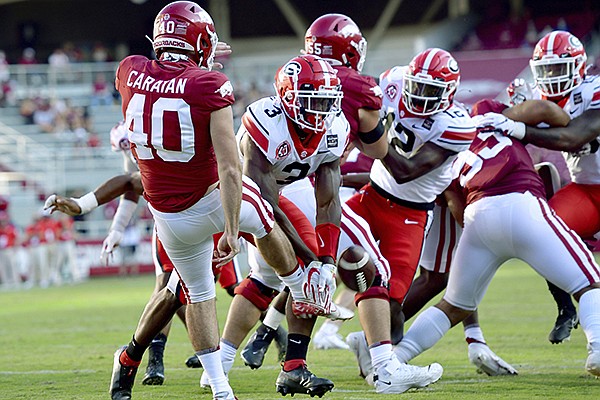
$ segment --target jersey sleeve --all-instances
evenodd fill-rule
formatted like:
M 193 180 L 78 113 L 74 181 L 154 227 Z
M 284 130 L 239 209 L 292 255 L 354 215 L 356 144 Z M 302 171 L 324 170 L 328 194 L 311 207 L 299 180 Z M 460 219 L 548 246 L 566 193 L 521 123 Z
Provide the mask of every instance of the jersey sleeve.
M 383 94 L 379 86 L 373 77 L 369 76 L 359 75 L 357 73 L 357 77 L 354 81 L 357 83 L 351 86 L 352 91 L 351 96 L 357 100 L 359 104 L 359 108 L 363 108 L 376 110 L 380 110 L 382 106 Z
M 440 114 L 442 118 L 437 118 L 432 127 L 432 132 L 435 128 L 435 135 L 431 140 L 436 144 L 441 147 L 458 153 L 462 151 L 467 150 L 476 136 L 477 132 L 474 122 L 468 115 L 466 110 L 460 109 L 453 107 L 448 110 Z
M 590 95 L 591 100 L 589 105 L 587 109 L 600 109 L 600 76 L 596 76 L 592 83 L 594 83 L 591 96 Z
M 233 87 L 226 75 L 216 71 L 209 71 L 211 72 L 201 71 L 206 73 L 200 75 L 195 79 L 192 91 L 199 94 L 198 98 L 203 104 L 203 108 L 207 109 L 211 111 L 215 111 L 232 105 L 235 100 L 233 91 L 234 91 Z
M 252 140 L 270 162 L 274 164 L 276 160 L 276 150 L 281 141 L 278 133 L 278 129 L 269 129 L 269 127 L 280 126 L 278 123 L 281 118 L 285 118 L 282 111 L 273 118 L 266 119 L 261 117 L 266 114 L 262 110 L 274 108 L 271 98 L 263 98 L 249 105 L 242 117 L 240 129 L 244 128 Z
M 386 114 L 396 109 L 400 98 L 401 98 L 402 86 L 402 80 L 404 73 L 406 67 L 400 66 L 396 66 L 380 74 L 379 85 L 382 92 L 382 109 L 385 115 Z

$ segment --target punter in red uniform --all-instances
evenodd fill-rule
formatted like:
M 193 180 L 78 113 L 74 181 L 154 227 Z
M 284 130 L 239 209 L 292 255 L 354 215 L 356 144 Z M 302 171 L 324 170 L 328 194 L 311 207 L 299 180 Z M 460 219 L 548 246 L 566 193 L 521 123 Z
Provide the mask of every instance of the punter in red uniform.
M 140 170 L 145 197 L 155 220 L 157 232 L 180 279 L 187 304 L 186 315 L 190 340 L 206 372 L 215 399 L 233 399 L 234 395 L 221 366 L 211 259 L 222 265 L 232 259 L 239 250 L 239 230 L 253 234 L 260 251 L 291 289 L 297 302 L 306 304 L 309 310 L 312 306 L 329 308 L 317 294 L 328 287 L 314 287 L 315 298 L 302 297 L 302 286 L 308 273 L 297 265 L 291 245 L 274 221 L 271 208 L 261 197 L 257 186 L 250 179 L 242 177 L 233 128 L 231 105 L 234 100 L 232 86 L 225 75 L 211 70 L 218 38 L 210 15 L 194 2 L 179 1 L 167 5 L 157 15 L 154 25 L 153 44 L 158 60 L 150 60 L 142 56 L 129 56 L 121 62 L 117 71 L 115 84 L 121 95 L 123 112 L 132 150 Z M 178 281 L 173 273 L 167 287 L 152 297 L 143 313 L 132 341 L 116 352 L 110 390 L 113 399 L 130 399 L 136 370 L 150 341 L 173 315 L 178 307 L 171 292 Z M 223 231 L 223 235 L 213 252 L 212 234 Z
M 544 186 L 524 145 L 519 141 L 504 136 L 502 127 L 484 125 L 479 131 L 469 150 L 460 154 L 453 168 L 454 175 L 466 192 L 466 207 L 464 211 L 464 230 L 458 246 L 444 297 L 437 305 L 429 308 L 419 315 L 394 351 L 401 360 L 408 361 L 432 346 L 452 327 L 476 309 L 497 269 L 506 261 L 517 257 L 529 264 L 541 275 L 575 297 L 580 303 L 581 324 L 587 338 L 589 354 L 585 370 L 596 376 L 600 375 L 600 289 L 600 268 L 583 242 L 553 211 L 546 202 Z M 531 125 L 548 121 L 548 108 L 537 115 L 531 112 L 524 116 Z M 548 107 L 568 118 L 566 114 L 553 104 L 546 102 Z M 510 116 L 515 119 L 522 119 L 515 115 Z

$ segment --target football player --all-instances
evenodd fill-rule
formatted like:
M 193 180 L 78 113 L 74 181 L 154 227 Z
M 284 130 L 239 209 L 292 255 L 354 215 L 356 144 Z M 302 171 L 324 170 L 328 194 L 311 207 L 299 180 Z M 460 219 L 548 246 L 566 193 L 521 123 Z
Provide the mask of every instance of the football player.
M 462 153 L 452 169 L 459 184 L 466 190 L 467 198 L 464 214 L 464 230 L 458 246 L 444 297 L 437 305 L 429 308 L 418 316 L 394 351 L 401 360 L 408 361 L 433 345 L 452 327 L 476 309 L 497 269 L 510 258 L 518 258 L 528 263 L 541 275 L 574 296 L 579 302 L 582 327 L 587 337 L 589 354 L 585 370 L 596 376 L 600 375 L 600 280 L 600 268 L 583 242 L 551 209 L 545 199 L 545 189 L 523 144 L 506 136 L 506 115 L 494 114 L 494 119 L 489 115 L 481 120 L 481 128 L 469 151 Z M 508 109 L 507 116 L 536 125 L 542 122 L 551 123 L 551 119 L 568 122 L 566 113 L 550 101 L 540 106 L 531 102 L 524 103 L 527 111 L 519 114 Z
M 178 1 L 165 6 L 155 18 L 152 44 L 158 61 L 135 55 L 122 60 L 117 71 L 115 85 L 122 97 L 122 107 L 132 151 L 138 163 L 146 200 L 154 218 L 158 235 L 180 279 L 186 303 L 186 318 L 189 337 L 209 379 L 214 398 L 233 399 L 234 395 L 221 365 L 214 282 L 211 270 L 211 257 L 218 265 L 230 261 L 239 251 L 239 230 L 252 234 L 262 254 L 290 289 L 295 302 L 309 312 L 330 307 L 330 301 L 321 293 L 328 291 L 331 280 L 309 281 L 311 277 L 324 277 L 319 267 L 302 269 L 296 262 L 291 245 L 283 232 L 273 219 L 269 204 L 262 199 L 255 183 L 247 177 L 242 177 L 233 128 L 231 105 L 234 100 L 232 86 L 226 76 L 212 69 L 218 39 L 213 22 L 209 14 L 194 2 Z M 172 317 L 178 308 L 172 300 L 179 280 L 172 274 L 168 286 L 152 296 L 140 320 L 132 341 L 116 351 L 110 391 L 113 399 L 130 398 L 136 371 L 144 353 L 153 338 Z M 218 232 L 224 232 L 213 250 L 212 235 Z M 302 292 L 304 282 L 312 291 Z
M 371 158 L 382 158 L 388 153 L 387 141 L 379 115 L 382 99 L 381 91 L 374 78 L 361 74 L 367 52 L 367 42 L 356 23 L 346 15 L 332 13 L 318 17 L 306 30 L 304 53 L 319 56 L 331 64 L 341 82 L 344 99 L 342 103 L 342 110 L 350 125 L 349 142 Z M 260 367 L 276 326 L 284 317 L 275 307 L 271 307 L 267 314 L 266 323 L 261 324 L 242 352 L 242 356 L 247 364 L 254 368 Z M 326 320 L 314 339 L 315 347 L 327 347 L 332 346 L 346 348 L 346 344 L 337 337 L 339 321 Z M 348 297 L 348 293 L 342 292 L 336 300 L 340 301 Z
M 344 204 L 344 212 L 362 217 L 367 223 L 391 269 L 389 290 L 384 280 L 380 279 L 367 291 L 358 295 L 356 299 L 364 332 L 351 333 L 347 339 L 358 360 L 361 374 L 374 381 L 377 392 L 395 392 L 401 385 L 401 374 L 394 372 L 394 366 L 403 365 L 392 353 L 392 338 L 401 337 L 402 319 L 401 306 L 413 279 L 431 221 L 434 200 L 450 184 L 450 166 L 459 152 L 467 149 L 475 134 L 475 128 L 466 110 L 452 101 L 461 77 L 458 64 L 451 54 L 442 49 L 430 48 L 416 55 L 408 66 L 391 68 L 380 76 L 380 86 L 383 92 L 383 110 L 393 112 L 393 124 L 388 133 L 389 149 L 384 159 L 376 160 L 371 170 L 370 183 Z M 422 377 L 424 384 L 440 379 L 442 369 L 438 364 L 439 372 Z
M 245 173 L 257 183 L 264 198 L 272 204 L 275 218 L 289 238 L 298 258 L 306 265 L 322 262 L 333 274 L 340 228 L 340 205 L 338 193 L 340 180 L 339 161 L 347 142 L 349 124 L 340 111 L 342 96 L 339 79 L 328 63 L 316 56 L 306 55 L 293 58 L 281 67 L 275 75 L 276 96 L 261 99 L 249 105 L 242 119 L 242 125 L 237 135 Z M 236 289 L 223 332 L 221 343 L 223 364 L 226 372 L 231 368 L 238 347 L 277 293 L 283 291 L 284 283 L 268 268 L 253 264 L 250 259 L 251 273 Z M 292 312 L 286 312 L 289 330 L 286 357 L 277 381 L 277 391 L 284 395 L 299 393 L 321 396 L 334 387 L 330 380 L 317 377 L 308 370 L 305 359 L 315 318 L 297 319 Z M 280 197 L 280 189 L 311 174 L 315 174 L 314 194 L 317 202 L 317 225 L 314 229 L 305 215 L 288 200 Z
M 567 225 L 583 238 L 590 238 L 600 230 L 600 195 L 598 191 L 600 183 L 600 173 L 598 169 L 600 142 L 591 127 L 597 123 L 600 107 L 600 77 L 586 74 L 586 63 L 587 57 L 584 46 L 577 37 L 568 32 L 557 30 L 547 34 L 536 44 L 530 64 L 537 90 L 541 93 L 541 97 L 561 106 L 569 115 L 572 120 L 586 127 L 587 134 L 573 134 L 574 130 L 549 130 L 527 128 L 527 135 L 523 124 L 518 124 L 519 129 L 513 133 L 519 140 L 525 136 L 525 142 L 550 149 L 562 151 L 570 173 L 572 182 L 561 189 L 549 200 L 549 204 Z M 558 343 L 570 336 L 571 329 L 577 326 L 578 319 L 576 311 L 567 293 L 549 284 L 552 293 L 559 307 L 559 314 L 554 328 L 549 337 L 551 342 Z M 567 132 L 561 137 L 560 132 Z

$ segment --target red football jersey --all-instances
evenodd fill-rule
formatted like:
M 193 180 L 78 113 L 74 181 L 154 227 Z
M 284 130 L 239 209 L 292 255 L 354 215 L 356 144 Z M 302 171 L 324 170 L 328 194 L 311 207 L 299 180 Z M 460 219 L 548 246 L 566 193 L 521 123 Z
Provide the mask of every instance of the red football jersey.
M 119 64 L 115 84 L 122 98 L 122 108 L 133 154 L 138 162 L 144 188 L 144 197 L 157 210 L 163 212 L 177 212 L 189 208 L 203 196 L 210 185 L 218 181 L 217 166 L 210 134 L 210 113 L 229 106 L 234 102 L 233 89 L 227 77 L 220 72 L 203 70 L 190 61 L 181 60 L 177 62 L 151 60 L 142 56 L 129 56 Z
M 340 78 L 344 95 L 342 102 L 342 110 L 346 118 L 350 124 L 350 133 L 349 140 L 350 142 L 358 140 L 358 136 L 359 121 L 358 110 L 362 108 L 378 110 L 382 108 L 382 97 L 381 90 L 373 77 L 362 75 L 355 70 L 342 66 L 333 66 L 337 71 L 337 76 Z
M 527 191 L 540 198 L 545 198 L 545 192 L 542 180 L 534 168 L 532 160 L 524 146 L 520 141 L 509 138 L 495 132 L 484 132 L 480 131 L 473 142 L 468 151 L 462 152 L 456 161 L 455 168 L 460 168 L 460 184 L 467 190 L 467 204 L 471 204 L 483 197 L 496 196 L 511 193 L 523 193 Z

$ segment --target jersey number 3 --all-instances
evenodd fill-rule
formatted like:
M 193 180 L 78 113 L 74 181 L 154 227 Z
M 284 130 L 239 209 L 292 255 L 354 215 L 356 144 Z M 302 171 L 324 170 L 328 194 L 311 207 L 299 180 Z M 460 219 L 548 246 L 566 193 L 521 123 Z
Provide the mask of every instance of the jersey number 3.
M 135 144 L 135 149 L 138 159 L 143 160 L 155 159 L 152 149 L 161 160 L 169 162 L 189 162 L 195 154 L 195 141 L 194 128 L 191 116 L 190 106 L 181 98 L 160 98 L 152 105 L 151 118 L 151 132 L 145 132 L 144 128 L 148 129 L 143 119 L 146 96 L 136 92 L 132 97 L 127 107 L 125 126 L 130 127 L 129 140 Z M 174 132 L 180 132 L 180 150 L 169 150 L 164 147 L 163 140 L 165 131 Z M 167 124 L 174 124 L 175 118 L 164 119 L 165 112 L 177 113 L 178 126 L 167 126 Z

